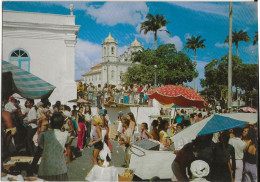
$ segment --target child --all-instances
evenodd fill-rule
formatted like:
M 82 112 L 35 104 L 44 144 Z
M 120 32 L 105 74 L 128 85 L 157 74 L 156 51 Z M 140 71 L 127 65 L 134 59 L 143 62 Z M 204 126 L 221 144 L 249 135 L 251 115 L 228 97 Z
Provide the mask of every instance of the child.
M 142 123 L 141 126 L 141 131 L 140 135 L 141 135 L 139 140 L 148 139 L 150 138 L 153 139 L 153 136 L 146 130 L 148 130 L 148 126 L 147 123 Z

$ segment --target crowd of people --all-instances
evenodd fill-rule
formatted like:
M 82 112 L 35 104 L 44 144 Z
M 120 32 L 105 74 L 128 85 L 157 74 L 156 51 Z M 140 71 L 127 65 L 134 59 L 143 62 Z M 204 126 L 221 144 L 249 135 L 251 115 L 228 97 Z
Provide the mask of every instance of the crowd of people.
M 64 181 L 68 180 L 66 164 L 76 157 L 72 148 L 72 143 L 75 138 L 77 141 L 77 148 L 79 152 L 85 147 L 93 150 L 92 160 L 94 167 L 87 176 L 86 180 L 94 181 L 99 180 L 118 181 L 118 174 L 115 168 L 109 164 L 113 147 L 111 143 L 110 132 L 115 131 L 113 139 L 121 145 L 124 149 L 124 164 L 122 167 L 129 168 L 131 157 L 131 150 L 133 143 L 142 140 L 149 139 L 160 144 L 160 150 L 170 150 L 173 143 L 170 138 L 185 128 L 210 116 L 212 112 L 205 109 L 190 113 L 186 110 L 177 109 L 173 119 L 169 121 L 160 117 L 152 121 L 151 126 L 144 122 L 138 125 L 132 112 L 124 114 L 121 110 L 118 114 L 118 121 L 110 121 L 107 110 L 98 105 L 95 116 L 90 105 L 83 105 L 78 107 L 74 104 L 73 109 L 66 105 L 62 105 L 59 100 L 53 105 L 47 101 L 39 102 L 35 104 L 33 99 L 27 99 L 24 107 L 19 106 L 19 103 L 11 96 L 8 102 L 2 106 L 2 117 L 4 125 L 2 128 L 2 141 L 7 152 L 2 152 L 2 159 L 7 158 L 9 154 L 14 154 L 14 151 L 10 151 L 10 146 L 15 135 L 21 133 L 24 135 L 24 142 L 26 150 L 28 156 L 33 156 L 33 160 L 30 167 L 30 173 L 38 173 L 39 178 L 46 180 Z M 213 134 L 198 137 L 191 142 L 186 144 L 180 149 L 172 151 L 177 155 L 172 164 L 172 169 L 175 181 L 187 181 L 192 179 L 192 172 L 189 168 L 194 160 L 203 160 L 209 165 L 210 171 L 206 179 L 210 181 L 231 181 L 233 178 L 236 181 L 249 181 L 251 177 L 255 182 L 257 173 L 257 125 L 247 125 L 243 128 L 236 128 L 214 134 L 219 139 L 214 141 Z M 38 172 L 36 166 L 41 156 L 41 161 Z M 104 176 L 100 175 L 100 171 L 106 171 Z
M 129 104 L 138 104 L 152 106 L 152 100 L 148 98 L 147 93 L 148 92 L 153 89 L 153 87 L 149 85 L 145 85 L 145 86 L 134 84 L 129 86 L 123 85 L 124 86 L 119 85 L 115 86 L 115 85 L 105 83 L 103 87 L 99 83 L 97 87 L 95 86 L 91 83 L 89 85 L 85 83 L 83 85 L 81 81 L 78 83 L 77 90 L 77 98 L 81 98 L 86 100 L 92 103 L 97 106 L 103 106 L 103 104 L 110 101 L 111 102 Z

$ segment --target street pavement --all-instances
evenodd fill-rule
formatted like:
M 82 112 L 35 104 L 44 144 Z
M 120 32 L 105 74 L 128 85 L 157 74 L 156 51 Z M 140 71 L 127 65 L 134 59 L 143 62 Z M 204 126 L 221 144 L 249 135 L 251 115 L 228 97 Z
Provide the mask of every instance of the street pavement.
M 78 151 L 76 148 L 77 138 L 75 138 L 72 144 L 72 147 L 75 149 L 76 157 L 73 161 L 67 164 L 68 172 L 68 177 L 69 181 L 85 181 L 85 178 L 88 172 L 90 171 L 93 166 L 92 158 L 93 148 L 87 148 L 85 147 L 82 152 Z M 121 167 L 124 163 L 124 152 L 122 148 L 119 145 L 117 141 L 110 140 L 112 144 L 113 148 L 112 157 L 110 164 L 116 167 Z

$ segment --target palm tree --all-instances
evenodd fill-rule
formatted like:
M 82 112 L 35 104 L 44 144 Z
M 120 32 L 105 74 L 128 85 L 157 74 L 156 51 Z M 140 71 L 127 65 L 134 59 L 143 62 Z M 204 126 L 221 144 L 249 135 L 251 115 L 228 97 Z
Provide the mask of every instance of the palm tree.
M 172 34 L 169 31 L 165 30 L 160 30 L 162 27 L 167 26 L 165 25 L 171 22 L 166 21 L 164 16 L 162 15 L 156 14 L 155 17 L 151 14 L 147 14 L 146 18 L 149 19 L 141 23 L 140 32 L 141 33 L 144 29 L 144 34 L 146 34 L 150 31 L 154 32 L 155 48 L 156 50 L 157 48 L 157 31 L 165 31 L 170 35 Z
M 187 38 L 186 41 L 186 45 L 183 49 L 193 50 L 195 54 L 194 64 L 195 66 L 195 70 L 196 68 L 196 61 L 197 53 L 197 49 L 200 48 L 204 49 L 206 47 L 204 43 L 207 40 L 205 39 L 200 40 L 201 36 L 197 36 L 197 37 L 192 36 L 191 38 Z M 194 78 L 194 90 L 196 90 L 196 78 Z
M 232 32 L 232 43 L 235 43 L 236 49 L 236 54 L 238 57 L 238 43 L 241 41 L 247 42 L 251 40 L 252 39 L 248 36 L 247 32 L 245 32 L 242 30 L 241 29 L 238 33 L 236 30 Z M 228 43 L 229 41 L 229 36 L 227 36 L 225 41 L 224 42 L 224 43 Z
M 256 32 L 255 33 L 253 44 L 254 46 L 258 41 L 258 31 Z

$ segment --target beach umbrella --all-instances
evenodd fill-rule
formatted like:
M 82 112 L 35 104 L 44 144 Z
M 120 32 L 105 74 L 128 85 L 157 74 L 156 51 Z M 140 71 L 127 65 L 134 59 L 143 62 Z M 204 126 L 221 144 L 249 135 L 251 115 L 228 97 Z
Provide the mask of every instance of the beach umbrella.
M 243 127 L 246 123 L 250 123 L 252 124 L 257 122 L 258 120 L 258 115 L 255 113 L 226 113 L 224 114 L 216 114 L 202 120 L 189 126 L 178 133 L 172 137 L 171 136 L 171 140 L 175 143 L 176 146 L 182 146 L 196 138 L 199 135 L 204 135 L 217 132 L 226 130 L 237 127 Z
M 251 107 L 243 107 L 239 109 L 242 110 L 244 112 L 256 113 L 257 111 L 257 110 Z
M 89 102 L 84 99 L 80 98 L 77 100 L 77 103 L 81 103 L 80 104 L 84 103 L 88 103 Z
M 181 107 L 191 107 L 193 106 L 199 108 L 203 108 L 208 105 L 207 104 L 203 98 L 195 91 L 192 89 L 181 86 L 171 85 L 167 85 L 162 87 L 156 88 L 152 90 L 147 93 L 148 97 L 152 99 L 155 99 L 161 103 L 165 104 L 169 104 L 173 103 Z

